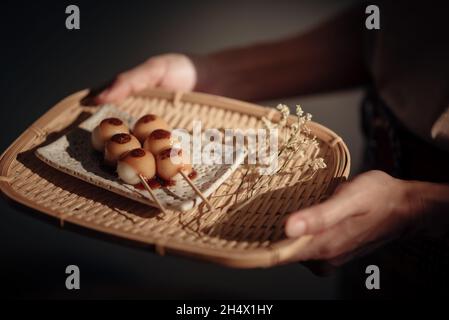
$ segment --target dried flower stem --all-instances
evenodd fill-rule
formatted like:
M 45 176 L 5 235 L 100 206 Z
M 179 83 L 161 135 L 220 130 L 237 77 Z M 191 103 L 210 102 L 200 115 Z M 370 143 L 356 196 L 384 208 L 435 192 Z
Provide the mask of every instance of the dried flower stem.
M 266 129 L 277 129 L 283 132 L 282 144 L 277 153 L 277 159 L 284 158 L 283 163 L 268 177 L 259 173 L 256 179 L 251 183 L 249 180 L 251 171 L 257 171 L 255 166 L 249 166 L 246 170 L 235 193 L 231 194 L 231 199 L 235 195 L 235 203 L 237 202 L 240 194 L 240 190 L 246 182 L 246 200 L 241 203 L 231 211 L 236 212 L 249 203 L 254 196 L 256 192 L 263 190 L 265 185 L 270 186 L 273 179 L 283 173 L 292 173 L 285 171 L 293 160 L 306 157 L 306 153 L 309 148 L 316 148 L 319 152 L 319 144 L 315 137 L 307 126 L 307 123 L 311 121 L 312 116 L 309 114 L 304 114 L 301 107 L 297 104 L 296 109 L 297 120 L 289 126 L 287 125 L 290 112 L 288 106 L 280 104 L 277 107 L 280 113 L 280 119 L 278 123 L 274 123 L 270 120 L 264 117 L 262 118 L 262 122 Z M 318 157 L 316 152 L 307 162 L 298 167 L 308 168 L 302 173 L 306 175 L 297 181 L 301 182 L 306 181 L 312 178 L 318 170 L 326 167 L 324 160 L 325 159 Z M 269 145 L 268 136 L 265 142 L 267 146 Z

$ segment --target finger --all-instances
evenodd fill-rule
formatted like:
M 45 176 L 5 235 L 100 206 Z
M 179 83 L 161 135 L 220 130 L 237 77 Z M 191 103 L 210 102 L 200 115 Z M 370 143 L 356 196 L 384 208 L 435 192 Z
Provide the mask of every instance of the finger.
M 288 237 L 297 237 L 309 234 L 316 234 L 340 222 L 350 216 L 357 214 L 363 210 L 364 203 L 357 199 L 358 191 L 351 188 L 337 193 L 324 202 L 299 211 L 293 214 L 287 219 L 285 231 Z
M 131 93 L 132 89 L 130 81 L 128 77 L 121 75 L 123 76 L 118 76 L 111 86 L 98 95 L 96 99 L 98 103 L 107 103 L 111 102 L 120 101 L 127 97 Z
M 312 237 L 307 246 L 302 247 L 301 250 L 296 253 L 292 260 L 297 261 L 322 260 L 330 261 L 335 258 L 351 252 L 358 248 L 363 247 L 364 241 L 358 237 L 360 231 L 353 227 L 355 222 L 348 219 L 324 231 L 313 236 Z
M 119 75 L 112 85 L 97 97 L 97 101 L 101 103 L 116 102 L 122 101 L 130 95 L 143 90 L 146 88 L 151 88 L 157 86 L 162 76 L 162 72 L 161 68 L 149 68 L 145 66 L 141 66 Z
M 323 260 L 332 265 L 337 267 L 353 259 L 364 255 L 374 250 L 388 242 L 396 236 L 392 235 L 387 236 L 385 235 L 379 236 L 372 232 L 372 228 L 367 225 L 366 220 L 366 216 L 362 215 L 346 220 L 318 234 L 314 235 L 308 243 L 308 245 L 303 247 L 292 257 L 291 261 Z

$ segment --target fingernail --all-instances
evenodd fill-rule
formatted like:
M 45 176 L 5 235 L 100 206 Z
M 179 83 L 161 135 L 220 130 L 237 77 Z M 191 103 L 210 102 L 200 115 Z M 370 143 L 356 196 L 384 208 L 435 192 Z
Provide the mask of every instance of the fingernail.
M 305 231 L 306 227 L 306 225 L 304 221 L 303 220 L 299 220 L 290 224 L 289 228 L 287 228 L 286 232 L 289 237 L 297 237 L 303 235 Z

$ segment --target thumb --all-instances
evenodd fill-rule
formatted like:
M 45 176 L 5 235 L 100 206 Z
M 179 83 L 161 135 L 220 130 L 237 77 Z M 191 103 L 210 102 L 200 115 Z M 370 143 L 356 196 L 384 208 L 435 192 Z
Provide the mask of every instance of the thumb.
M 322 203 L 299 211 L 290 215 L 286 222 L 285 231 L 288 237 L 297 237 L 309 234 L 315 234 L 329 228 L 350 216 L 354 215 L 363 210 L 360 207 L 360 201 L 357 188 L 352 188 L 348 185 L 341 188 L 330 198 Z
M 143 64 L 133 69 L 120 74 L 115 79 L 111 86 L 99 94 L 96 99 L 97 103 L 101 103 L 118 102 L 122 101 L 130 95 L 138 92 L 146 88 L 155 87 L 160 82 L 164 75 L 165 69 L 161 67 L 154 67 L 150 65 Z

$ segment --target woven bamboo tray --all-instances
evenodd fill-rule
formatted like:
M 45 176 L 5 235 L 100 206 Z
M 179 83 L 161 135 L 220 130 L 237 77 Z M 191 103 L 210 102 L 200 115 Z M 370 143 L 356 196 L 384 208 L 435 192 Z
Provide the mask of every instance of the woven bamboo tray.
M 320 143 L 320 156 L 326 160 L 327 168 L 319 171 L 308 181 L 300 182 L 300 173 L 278 177 L 242 209 L 236 211 L 228 210 L 233 207 L 233 194 L 242 178 L 242 170 L 238 170 L 210 196 L 210 200 L 216 209 L 212 212 L 200 206 L 185 213 L 170 211 L 165 215 L 146 205 L 117 195 L 60 172 L 44 163 L 35 156 L 35 150 L 54 141 L 74 128 L 94 113 L 97 107 L 85 105 L 84 99 L 90 91 L 84 90 L 68 97 L 52 108 L 25 131 L 2 155 L 0 161 L 0 188 L 6 196 L 22 204 L 60 220 L 62 226 L 66 222 L 140 244 L 151 246 L 159 254 L 171 253 L 194 257 L 238 268 L 269 267 L 287 262 L 313 238 L 286 239 L 283 229 L 285 220 L 289 213 L 303 207 L 317 203 L 329 196 L 337 185 L 348 176 L 350 168 L 350 158 L 348 150 L 342 139 L 330 130 L 314 122 L 308 124 Z M 260 117 L 264 116 L 276 120 L 279 115 L 272 109 L 231 99 L 199 93 L 184 93 L 159 90 L 147 90 L 126 100 L 116 107 L 136 117 L 149 112 L 163 115 L 172 127 L 190 129 L 193 120 L 201 120 L 204 128 L 254 128 L 261 127 Z

